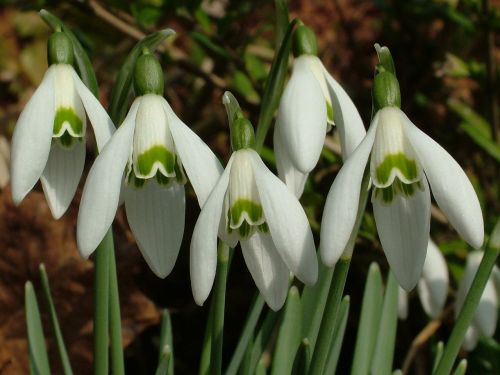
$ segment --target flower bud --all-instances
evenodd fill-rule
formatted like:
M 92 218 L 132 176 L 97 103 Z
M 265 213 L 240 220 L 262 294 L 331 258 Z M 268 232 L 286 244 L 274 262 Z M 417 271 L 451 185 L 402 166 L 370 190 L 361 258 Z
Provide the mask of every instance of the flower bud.
M 137 96 L 142 96 L 148 94 L 163 95 L 164 87 L 164 78 L 162 69 L 160 64 L 156 57 L 149 53 L 145 53 L 137 59 L 134 69 L 134 88 Z
M 387 71 L 383 69 L 375 75 L 373 87 L 373 99 L 376 112 L 377 111 L 385 107 L 395 107 L 400 108 L 401 104 L 401 98 L 398 80 L 395 75 Z
M 310 28 L 302 24 L 303 25 L 298 26 L 294 33 L 293 46 L 293 52 L 295 57 L 297 57 L 305 54 L 308 55 L 312 55 L 316 56 L 318 52 L 317 42 L 315 34 Z
M 236 151 L 247 148 L 253 148 L 255 144 L 255 139 L 254 130 L 252 125 L 248 119 L 241 117 L 239 117 L 234 120 L 233 126 L 231 128 L 231 144 L 233 151 Z
M 56 64 L 67 64 L 72 65 L 74 60 L 73 46 L 71 41 L 67 35 L 64 32 L 58 31 L 51 35 L 48 41 L 47 48 L 47 53 L 49 65 Z

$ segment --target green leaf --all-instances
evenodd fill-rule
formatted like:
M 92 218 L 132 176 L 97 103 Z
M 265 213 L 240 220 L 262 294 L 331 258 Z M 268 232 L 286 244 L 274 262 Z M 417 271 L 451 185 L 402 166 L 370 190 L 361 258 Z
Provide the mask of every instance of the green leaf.
M 275 42 L 276 47 L 279 48 L 285 35 L 289 22 L 289 13 L 288 9 L 287 0 L 275 0 L 276 16 Z
M 273 358 L 272 375 L 286 375 L 291 373 L 295 356 L 300 345 L 301 337 L 301 331 L 302 311 L 299 290 L 294 286 L 292 286 L 289 291 L 281 325 L 280 326 Z
M 63 369 L 64 375 L 72 375 L 73 373 L 64 341 L 58 320 L 56 311 L 51 294 L 49 282 L 45 267 L 42 263 L 39 268 L 44 298 L 48 309 L 51 323 L 57 346 Z
M 173 343 L 173 339 L 171 319 L 168 309 L 164 309 L 162 312 L 162 317 L 160 333 L 159 356 L 159 362 L 158 369 L 162 368 L 161 374 L 170 375 L 174 375 L 174 362 Z M 167 362 L 167 366 L 165 368 L 165 362 Z
M 172 356 L 169 345 L 164 345 L 166 346 L 161 347 L 160 359 L 159 362 L 155 375 L 165 375 L 169 374 L 169 369 L 172 362 L 171 360 Z
M 343 341 L 344 336 L 348 318 L 350 305 L 350 296 L 345 296 L 342 301 L 339 310 L 339 315 L 337 319 L 335 327 L 332 333 L 332 341 L 329 354 L 325 366 L 324 374 L 335 374 L 338 361 L 342 347 Z
M 383 302 L 383 306 L 377 337 L 377 339 L 371 369 L 371 375 L 384 375 L 392 372 L 392 368 L 397 327 L 398 313 L 398 285 L 392 272 L 389 272 L 388 280 Z
M 258 102 L 259 97 L 258 93 L 254 89 L 252 83 L 247 75 L 243 72 L 239 70 L 236 70 L 233 75 L 232 80 L 232 84 L 237 91 L 244 96 L 251 102 Z
M 256 150 L 259 152 L 263 145 L 273 117 L 275 112 L 278 107 L 283 90 L 288 71 L 288 63 L 292 40 L 292 34 L 294 29 L 298 22 L 295 18 L 289 25 L 277 54 L 273 62 L 269 76 L 267 80 L 262 98 L 262 102 L 256 134 Z
M 25 304 L 26 316 L 28 339 L 30 364 L 31 374 L 40 375 L 51 375 L 46 347 L 42 325 L 40 314 L 35 292 L 32 283 L 28 281 L 25 285 Z
M 462 122 L 459 127 L 464 130 L 467 135 L 480 147 L 493 158 L 500 162 L 500 146 L 496 143 L 488 136 L 484 136 L 478 129 L 478 128 L 471 124 L 466 122 Z
M 72 42 L 75 60 L 76 68 L 82 80 L 92 93 L 98 98 L 99 92 L 96 76 L 89 58 L 86 52 L 72 31 L 64 25 L 62 21 L 51 13 L 44 9 L 42 9 L 39 14 L 42 18 L 54 31 L 59 29 L 65 33 Z
M 356 340 L 355 349 L 353 358 L 351 374 L 361 375 L 368 374 L 372 361 L 379 325 L 380 317 L 382 312 L 383 292 L 383 285 L 382 278 L 379 267 L 376 263 L 372 263 L 369 269 L 364 291 L 360 318 Z
M 261 357 L 269 342 L 277 321 L 280 314 L 269 309 L 265 317 L 261 327 L 255 337 L 252 350 L 249 367 L 245 369 L 244 374 L 254 374 Z
M 439 341 L 436 348 L 436 352 L 434 357 L 433 366 L 432 372 L 434 373 L 441 358 L 443 354 L 444 348 L 444 343 L 441 341 Z
M 458 365 L 454 372 L 454 375 L 465 375 L 467 368 L 467 361 L 466 359 L 462 359 Z
M 301 375 L 309 373 L 309 365 L 311 358 L 312 353 L 311 352 L 310 342 L 306 337 L 302 341 L 294 361 L 292 372 L 292 375 Z
M 175 31 L 171 29 L 164 29 L 150 34 L 137 43 L 127 57 L 120 70 L 111 92 L 111 97 L 109 109 L 109 113 L 111 118 L 115 124 L 120 124 L 124 118 L 129 106 L 127 106 L 128 98 L 133 94 L 133 72 L 136 60 L 142 53 L 144 49 L 154 50 L 165 38 L 175 34 Z
M 224 47 L 218 45 L 210 39 L 207 35 L 194 31 L 189 33 L 190 38 L 215 55 L 220 57 L 225 60 L 231 60 L 232 58 L 230 54 L 226 50 Z

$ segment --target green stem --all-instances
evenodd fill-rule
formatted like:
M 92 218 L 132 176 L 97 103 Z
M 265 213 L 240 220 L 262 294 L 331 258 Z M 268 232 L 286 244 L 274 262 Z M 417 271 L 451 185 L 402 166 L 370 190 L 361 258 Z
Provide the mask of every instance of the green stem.
M 217 268 L 213 301 L 214 306 L 212 326 L 211 366 L 211 375 L 220 375 L 222 372 L 222 360 L 223 338 L 224 317 L 225 303 L 226 284 L 228 272 L 229 256 L 229 247 L 222 241 L 219 242 L 217 261 Z
M 340 304 L 350 264 L 350 257 L 348 258 L 341 258 L 335 266 L 334 272 L 323 317 L 321 323 L 319 333 L 313 354 L 310 367 L 309 375 L 322 375 L 330 349 L 331 341 L 331 333 L 335 326 L 339 311 Z
M 500 250 L 496 248 L 492 247 L 485 252 L 477 272 L 458 317 L 443 354 L 434 375 L 445 375 L 450 374 L 461 345 L 465 336 L 466 331 L 469 326 L 494 265 Z
M 120 304 L 115 257 L 114 250 L 113 237 L 111 233 L 110 238 L 111 247 L 109 250 L 109 258 L 108 262 L 109 266 L 109 315 L 111 350 L 111 367 L 113 375 L 124 375 L 125 371 L 124 366 L 124 360 L 122 338 Z
M 108 374 L 108 345 L 109 293 L 109 259 L 113 244 L 111 229 L 107 233 L 104 238 L 95 251 L 95 273 L 94 296 L 95 300 L 94 325 L 94 374 L 99 375 Z
M 212 332 L 214 309 L 214 304 L 211 304 L 210 306 L 206 324 L 205 328 L 205 332 L 203 340 L 202 347 L 199 370 L 198 375 L 209 375 L 210 371 L 211 350 L 212 340 Z

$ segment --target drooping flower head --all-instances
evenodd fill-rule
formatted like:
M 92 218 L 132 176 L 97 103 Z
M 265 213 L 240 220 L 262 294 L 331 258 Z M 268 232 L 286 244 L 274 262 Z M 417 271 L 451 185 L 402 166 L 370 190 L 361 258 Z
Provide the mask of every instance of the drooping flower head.
M 394 70 L 381 64 L 377 67 L 373 92 L 375 114 L 365 138 L 347 160 L 332 185 L 326 201 L 321 228 L 321 256 L 326 265 L 334 265 L 342 254 L 353 230 L 359 204 L 361 184 L 367 163 L 373 188 L 371 199 L 380 240 L 388 261 L 400 285 L 406 290 L 411 290 L 420 278 L 424 262 L 429 235 L 431 203 L 429 183 L 436 201 L 454 227 L 465 240 L 476 249 L 483 244 L 484 230 L 481 208 L 476 194 L 467 176 L 455 160 L 440 146 L 415 126 L 401 110 L 399 86 Z
M 317 55 L 318 51 L 316 39 L 314 32 L 304 24 L 300 24 L 295 31 L 293 48 L 295 56 L 291 78 L 287 84 L 280 102 L 279 110 L 274 132 L 274 144 L 278 173 L 280 177 L 298 198 L 302 194 L 307 175 L 317 164 L 324 143 L 326 132 L 335 124 L 340 136 L 342 155 L 344 159 L 354 150 L 361 141 L 366 133 L 360 116 L 354 104 L 342 87 L 328 72 Z
M 85 159 L 85 142 L 87 115 L 92 124 L 98 149 L 102 149 L 114 131 L 113 123 L 99 102 L 81 80 L 73 68 L 74 56 L 72 43 L 64 32 L 57 31 L 49 38 L 47 51 L 49 62 L 49 66 L 40 85 L 26 105 L 19 118 L 13 135 L 11 157 L 12 193 L 14 203 L 19 204 L 40 178 L 53 217 L 57 219 L 65 213 L 74 195 L 83 170 Z
M 287 296 L 290 271 L 306 284 L 313 284 L 317 278 L 317 263 L 312 233 L 306 215 L 297 199 L 281 180 L 271 173 L 253 148 L 254 140 L 253 128 L 249 121 L 242 117 L 236 117 L 231 128 L 231 136 L 233 153 L 223 173 L 202 209 L 194 230 L 191 245 L 190 270 L 193 293 L 196 303 L 203 304 L 211 290 L 216 272 L 217 258 L 217 236 L 231 247 L 235 247 L 239 241 L 248 268 L 257 286 L 269 306 L 275 310 L 281 308 Z
M 78 218 L 77 233 L 78 246 L 83 256 L 88 257 L 96 248 L 111 225 L 118 207 L 121 193 L 124 199 L 127 218 L 140 250 L 151 269 L 158 277 L 165 277 L 172 271 L 183 239 L 185 215 L 185 182 L 189 179 L 202 206 L 222 172 L 222 166 L 207 145 L 180 120 L 163 97 L 164 78 L 160 64 L 152 54 L 146 53 L 136 61 L 134 72 L 134 88 L 137 96 L 122 124 L 97 158 L 91 169 L 84 189 Z

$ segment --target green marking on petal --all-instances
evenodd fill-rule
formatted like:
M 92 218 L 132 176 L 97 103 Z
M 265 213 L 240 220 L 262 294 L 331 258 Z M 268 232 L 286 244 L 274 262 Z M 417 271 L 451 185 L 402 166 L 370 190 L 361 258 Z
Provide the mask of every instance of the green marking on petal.
M 265 234 L 269 233 L 269 228 L 267 223 L 264 223 L 258 226 L 259 233 L 260 232 Z
M 418 177 L 417 166 L 416 161 L 408 159 L 404 153 L 400 152 L 401 153 L 386 155 L 382 163 L 379 164 L 376 170 L 376 177 L 380 184 L 384 184 L 388 182 L 391 174 L 391 171 L 395 168 L 399 170 L 405 178 L 409 180 L 413 180 Z
M 239 199 L 234 203 L 229 212 L 230 222 L 233 227 L 236 227 L 240 221 L 243 214 L 246 213 L 251 223 L 255 223 L 262 219 L 263 213 L 262 206 L 250 200 L 246 199 Z
M 327 113 L 327 119 L 328 123 L 333 124 L 334 124 L 334 112 L 333 107 L 331 103 L 332 102 L 326 101 Z
M 376 198 L 387 204 L 391 203 L 396 195 L 401 195 L 407 198 L 413 196 L 417 189 L 421 190 L 423 189 L 422 185 L 420 181 L 410 184 L 406 184 L 396 178 L 393 184 L 387 187 L 383 188 L 375 188 L 374 193 Z
M 83 137 L 83 123 L 81 119 L 75 112 L 72 108 L 60 107 L 57 111 L 54 119 L 53 136 L 56 137 L 62 137 L 67 132 L 71 132 L 73 137 Z M 71 130 L 68 129 L 66 132 L 62 133 L 61 132 L 65 123 L 69 124 Z
M 155 163 L 158 162 L 162 164 L 167 172 L 167 173 L 171 174 L 175 173 L 175 154 L 169 151 L 163 146 L 157 145 L 149 149 L 137 157 L 137 167 L 140 174 L 144 175 L 148 175 L 151 171 Z

